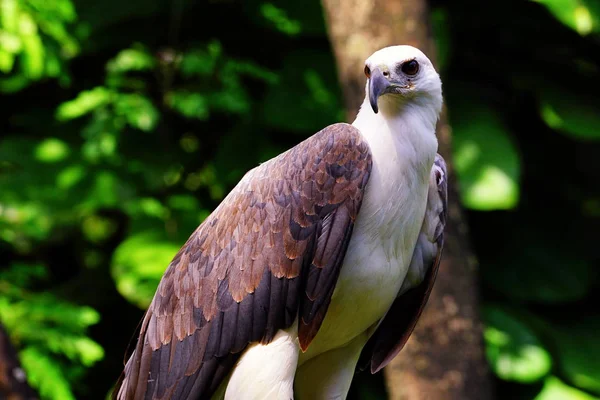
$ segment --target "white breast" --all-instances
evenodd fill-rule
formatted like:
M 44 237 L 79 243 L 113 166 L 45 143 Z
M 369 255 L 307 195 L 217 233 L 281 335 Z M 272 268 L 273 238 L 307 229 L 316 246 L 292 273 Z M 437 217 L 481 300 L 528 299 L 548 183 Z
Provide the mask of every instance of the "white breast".
M 360 130 L 370 147 L 373 158 L 373 167 L 353 233 L 328 311 L 320 330 L 306 353 L 300 355 L 300 363 L 326 351 L 343 345 L 379 321 L 387 311 L 396 297 L 405 278 L 425 212 L 429 175 L 437 149 L 437 142 L 432 127 L 422 125 L 422 119 L 404 115 L 390 121 L 380 114 L 374 114 L 367 105 L 369 113 L 362 110 L 354 124 Z

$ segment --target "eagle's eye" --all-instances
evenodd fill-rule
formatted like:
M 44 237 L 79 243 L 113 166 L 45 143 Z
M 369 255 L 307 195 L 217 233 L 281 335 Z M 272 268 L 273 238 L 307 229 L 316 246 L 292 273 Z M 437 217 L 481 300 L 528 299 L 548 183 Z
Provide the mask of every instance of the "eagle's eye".
M 416 75 L 419 70 L 419 63 L 415 60 L 414 59 L 409 61 L 404 62 L 401 66 L 401 71 L 405 74 L 411 76 L 412 76 Z
M 367 78 L 370 78 L 371 72 L 369 67 L 365 65 L 364 72 Z

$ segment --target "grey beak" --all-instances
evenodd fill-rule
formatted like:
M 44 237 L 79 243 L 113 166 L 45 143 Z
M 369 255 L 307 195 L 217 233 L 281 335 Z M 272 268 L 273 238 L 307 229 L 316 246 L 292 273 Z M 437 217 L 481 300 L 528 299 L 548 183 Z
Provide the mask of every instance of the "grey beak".
M 385 78 L 379 68 L 374 68 L 371 72 L 369 80 L 369 98 L 370 104 L 373 110 L 377 114 L 378 112 L 378 99 L 381 95 L 385 93 L 390 86 L 390 82 Z

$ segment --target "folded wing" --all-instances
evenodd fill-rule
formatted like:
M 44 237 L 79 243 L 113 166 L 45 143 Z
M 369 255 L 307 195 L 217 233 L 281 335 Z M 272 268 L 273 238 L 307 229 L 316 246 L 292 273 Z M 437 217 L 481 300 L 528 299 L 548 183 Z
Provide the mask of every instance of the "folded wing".
M 305 350 L 316 334 L 325 316 L 361 203 L 371 168 L 371 155 L 358 130 L 347 124 L 336 124 L 326 128 L 292 149 L 250 171 L 193 234 L 168 266 L 141 324 L 139 338 L 114 392 L 114 397 L 120 399 L 168 399 L 209 398 L 229 372 L 247 345 L 253 342 L 269 343 L 279 329 L 286 329 L 299 317 L 299 342 Z

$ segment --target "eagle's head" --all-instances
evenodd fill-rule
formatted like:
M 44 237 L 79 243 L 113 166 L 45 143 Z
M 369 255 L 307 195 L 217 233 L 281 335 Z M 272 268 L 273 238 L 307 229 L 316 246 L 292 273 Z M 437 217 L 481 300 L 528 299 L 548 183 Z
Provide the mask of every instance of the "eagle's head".
M 407 105 L 426 107 L 437 114 L 442 110 L 442 84 L 439 76 L 428 57 L 421 51 L 411 46 L 405 45 L 385 47 L 375 52 L 366 60 L 364 71 L 367 78 L 367 95 L 372 109 L 376 114 L 381 109 L 384 114 L 395 114 Z

